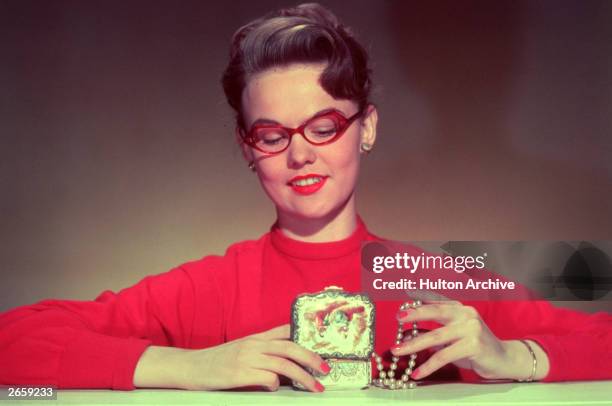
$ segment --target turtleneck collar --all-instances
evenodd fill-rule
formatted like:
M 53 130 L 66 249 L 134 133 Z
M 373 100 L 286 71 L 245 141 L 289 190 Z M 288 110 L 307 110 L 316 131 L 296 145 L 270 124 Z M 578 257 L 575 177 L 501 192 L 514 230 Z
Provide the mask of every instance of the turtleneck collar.
M 341 240 L 330 242 L 306 242 L 293 239 L 283 234 L 277 223 L 272 226 L 270 233 L 271 242 L 276 249 L 289 256 L 302 259 L 314 259 L 312 260 L 337 258 L 347 255 L 361 248 L 361 243 L 365 240 L 371 239 L 366 227 L 361 218 L 357 215 L 356 227 L 352 234 L 348 237 Z

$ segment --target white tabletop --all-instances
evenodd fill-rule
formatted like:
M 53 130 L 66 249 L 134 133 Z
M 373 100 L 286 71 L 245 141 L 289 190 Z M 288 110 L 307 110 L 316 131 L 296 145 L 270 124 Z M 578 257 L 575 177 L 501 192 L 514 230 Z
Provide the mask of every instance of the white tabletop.
M 109 404 L 113 405 L 128 404 L 164 404 L 233 405 L 262 404 L 300 405 L 305 404 L 328 405 L 379 405 L 395 403 L 426 405 L 442 405 L 447 406 L 456 404 L 485 405 L 612 405 L 612 381 L 593 381 L 588 382 L 554 383 L 487 383 L 477 384 L 455 383 L 424 383 L 415 389 L 394 391 L 372 388 L 366 390 L 344 391 L 327 391 L 323 393 L 312 393 L 296 391 L 288 387 L 282 387 L 276 392 L 257 392 L 225 391 L 207 392 L 155 389 L 151 390 L 119 391 L 95 390 L 59 390 L 57 400 L 48 402 L 54 406 L 60 404 Z M 29 403 L 44 406 L 47 402 L 38 400 Z M 7 403 L 23 405 L 25 401 L 12 401 Z

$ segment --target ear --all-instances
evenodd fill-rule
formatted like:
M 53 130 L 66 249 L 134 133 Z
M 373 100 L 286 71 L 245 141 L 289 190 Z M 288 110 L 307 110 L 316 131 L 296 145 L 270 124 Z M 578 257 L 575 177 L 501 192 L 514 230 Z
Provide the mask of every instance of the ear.
M 251 147 L 244 142 L 242 135 L 242 131 L 244 131 L 239 127 L 241 126 L 236 126 L 235 131 L 236 140 L 240 146 L 241 148 L 242 154 L 244 158 L 249 164 L 254 161 L 254 158 L 253 153 Z
M 376 140 L 378 116 L 376 107 L 370 103 L 366 108 L 366 113 L 365 111 L 364 116 L 361 120 L 361 138 L 360 142 L 373 146 Z

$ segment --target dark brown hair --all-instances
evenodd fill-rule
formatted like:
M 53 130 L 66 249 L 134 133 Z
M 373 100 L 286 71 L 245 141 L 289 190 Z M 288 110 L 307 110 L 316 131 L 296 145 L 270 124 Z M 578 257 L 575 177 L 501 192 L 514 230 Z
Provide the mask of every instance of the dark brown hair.
M 241 97 L 249 76 L 276 66 L 283 66 L 293 63 L 328 63 L 320 78 L 321 85 L 333 98 L 354 100 L 362 109 L 367 105 L 370 91 L 370 70 L 368 66 L 368 54 L 362 45 L 357 42 L 350 29 L 344 26 L 331 11 L 316 3 L 306 3 L 295 7 L 282 9 L 255 20 L 240 28 L 233 35 L 229 62 L 221 80 L 228 103 L 236 112 L 237 124 L 243 128 Z

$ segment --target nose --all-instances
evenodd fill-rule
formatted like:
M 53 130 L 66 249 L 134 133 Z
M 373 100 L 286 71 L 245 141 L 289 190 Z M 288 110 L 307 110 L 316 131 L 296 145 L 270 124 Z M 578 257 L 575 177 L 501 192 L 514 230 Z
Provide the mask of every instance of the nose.
M 287 150 L 288 168 L 300 168 L 307 164 L 313 164 L 316 160 L 316 155 L 315 146 L 307 142 L 303 135 L 297 133 L 293 135 L 290 145 Z

